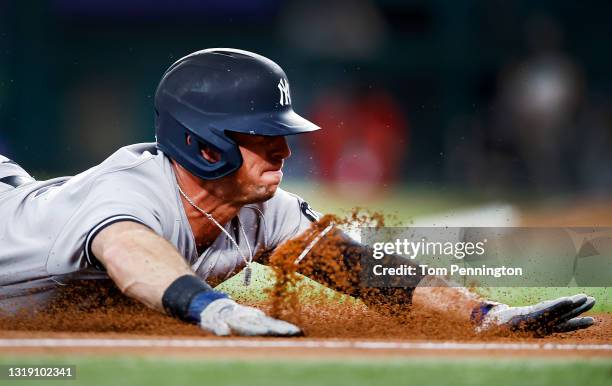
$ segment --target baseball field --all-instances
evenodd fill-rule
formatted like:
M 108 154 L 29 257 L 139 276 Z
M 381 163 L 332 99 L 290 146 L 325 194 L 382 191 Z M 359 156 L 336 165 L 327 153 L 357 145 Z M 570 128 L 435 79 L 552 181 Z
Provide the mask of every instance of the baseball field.
M 169 385 L 213 384 L 218 385 L 390 385 L 403 384 L 426 385 L 608 385 L 612 383 L 612 289 L 608 287 L 565 288 L 500 288 L 478 289 L 491 299 L 514 305 L 521 305 L 581 292 L 594 296 L 598 302 L 590 314 L 596 318 L 596 325 L 586 330 L 540 338 L 514 334 L 479 336 L 444 318 L 414 318 L 406 322 L 379 315 L 357 302 L 327 292 L 311 282 L 306 282 L 307 292 L 325 294 L 309 304 L 309 296 L 303 297 L 298 315 L 289 316 L 303 327 L 306 336 L 298 338 L 220 338 L 207 335 L 198 329 L 139 307 L 128 309 L 130 304 L 121 302 L 101 311 L 93 307 L 41 316 L 20 324 L 0 324 L 0 365 L 76 365 L 76 380 L 52 381 L 70 385 Z M 369 199 L 366 207 L 394 215 L 407 224 L 414 218 L 475 206 L 473 198 L 449 194 L 439 195 L 407 190 L 376 200 Z M 523 210 L 522 223 L 567 226 L 603 226 L 612 208 L 612 203 L 565 203 L 562 210 L 554 207 L 535 210 Z M 257 265 L 252 286 L 246 290 L 237 276 L 220 287 L 245 302 L 265 306 L 265 289 L 274 283 L 270 269 Z M 318 211 L 341 214 L 345 208 L 335 200 L 315 201 L 321 194 L 309 196 L 307 187 L 297 187 Z M 4 384 L 41 384 L 41 380 L 0 380 Z

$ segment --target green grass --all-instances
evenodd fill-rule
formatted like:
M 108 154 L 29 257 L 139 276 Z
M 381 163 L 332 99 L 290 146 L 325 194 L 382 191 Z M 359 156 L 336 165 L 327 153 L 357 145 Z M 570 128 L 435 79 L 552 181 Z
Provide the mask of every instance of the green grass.
M 76 364 L 77 379 L 72 381 L 0 381 L 0 383 L 10 385 L 39 385 L 44 384 L 120 386 L 137 384 L 150 386 L 182 385 L 206 385 L 223 386 L 227 385 L 272 386 L 302 385 L 331 386 L 390 385 L 451 385 L 455 386 L 470 385 L 502 386 L 507 385 L 548 385 L 555 386 L 572 385 L 609 385 L 612 381 L 612 364 L 611 360 L 564 359 L 532 359 L 528 360 L 512 359 L 411 359 L 339 360 L 335 359 L 319 360 L 218 360 L 186 358 L 154 358 L 136 359 L 132 357 L 109 358 L 105 357 L 53 358 L 0 358 L 0 364 Z

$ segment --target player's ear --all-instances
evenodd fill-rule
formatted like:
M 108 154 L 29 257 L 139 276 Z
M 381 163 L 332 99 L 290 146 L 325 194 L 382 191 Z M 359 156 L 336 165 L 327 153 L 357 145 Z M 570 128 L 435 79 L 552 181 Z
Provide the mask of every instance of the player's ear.
M 213 150 L 207 147 L 203 147 L 199 150 L 203 158 L 209 162 L 214 163 L 220 161 L 221 157 L 219 153 L 219 152 Z

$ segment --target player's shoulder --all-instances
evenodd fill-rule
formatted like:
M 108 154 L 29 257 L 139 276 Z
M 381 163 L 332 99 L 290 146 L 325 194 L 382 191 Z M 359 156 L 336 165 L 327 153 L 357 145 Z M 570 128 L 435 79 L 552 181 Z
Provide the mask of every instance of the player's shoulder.
M 289 205 L 291 206 L 298 205 L 304 201 L 300 196 L 294 193 L 289 192 L 281 188 L 278 188 L 274 196 L 266 201 L 260 203 L 262 209 L 267 209 L 274 210 L 280 208 L 285 208 Z
M 280 188 L 278 188 L 274 196 L 268 200 L 261 203 L 247 205 L 247 207 L 251 207 L 259 209 L 264 215 L 281 216 L 285 216 L 294 214 L 299 216 L 303 215 L 307 217 L 310 221 L 314 221 L 318 220 L 319 214 L 311 209 L 310 205 L 299 195 Z
M 263 202 L 253 203 L 245 205 L 244 208 L 255 211 L 264 217 L 273 216 L 275 212 L 282 212 L 292 208 L 298 208 L 302 199 L 297 195 L 288 192 L 280 188 L 278 188 L 273 197 Z
M 99 166 L 102 169 L 109 172 L 134 168 L 144 164 L 159 157 L 160 155 L 155 143 L 138 143 L 121 147 L 102 162 Z
M 101 163 L 75 177 L 84 177 L 99 181 L 114 179 L 125 180 L 136 179 L 143 180 L 151 180 L 156 181 L 165 177 L 169 173 L 170 164 L 163 153 L 157 149 L 155 143 L 140 143 L 122 147 L 113 153 Z
M 169 185 L 172 174 L 170 163 L 165 155 L 157 150 L 155 143 L 140 143 L 120 148 L 99 164 L 71 178 L 68 185 L 77 185 L 81 189 L 89 190 L 87 186 L 100 190 L 111 189 L 115 191 L 120 188 L 141 192 L 155 190 L 163 190 L 163 185 Z

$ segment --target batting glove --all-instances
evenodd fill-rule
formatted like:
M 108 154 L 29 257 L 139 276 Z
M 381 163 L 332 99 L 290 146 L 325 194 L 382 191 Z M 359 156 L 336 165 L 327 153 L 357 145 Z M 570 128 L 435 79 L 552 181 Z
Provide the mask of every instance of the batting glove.
M 563 297 L 553 300 L 544 301 L 535 305 L 522 307 L 511 307 L 505 304 L 493 303 L 486 303 L 479 309 L 480 317 L 480 323 L 476 329 L 479 332 L 485 331 L 494 326 L 505 326 L 514 331 L 530 331 L 542 335 L 560 332 L 568 332 L 589 327 L 594 324 L 594 319 L 590 317 L 579 317 L 579 315 L 591 309 L 595 303 L 595 299 L 583 294 L 579 294 L 569 297 Z
M 237 303 L 233 300 L 228 298 L 223 298 L 212 302 L 201 312 L 199 325 L 205 330 L 213 333 L 219 336 L 226 336 L 232 333 L 245 336 L 295 336 L 303 334 L 300 328 L 290 323 L 267 316 L 264 312 L 254 307 L 244 306 Z

